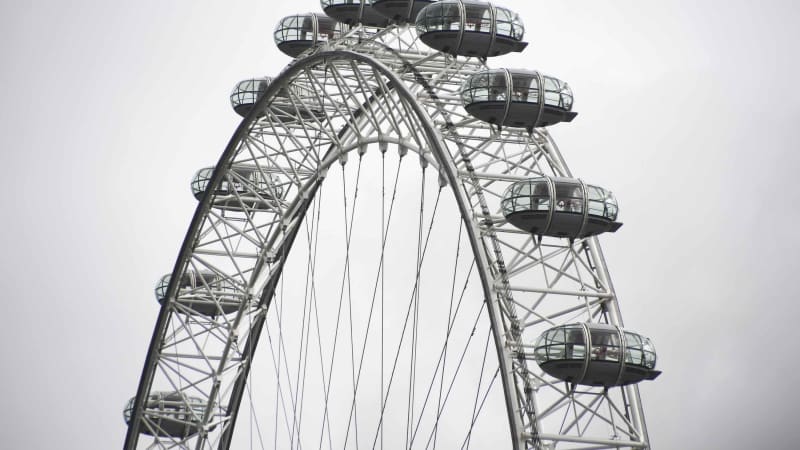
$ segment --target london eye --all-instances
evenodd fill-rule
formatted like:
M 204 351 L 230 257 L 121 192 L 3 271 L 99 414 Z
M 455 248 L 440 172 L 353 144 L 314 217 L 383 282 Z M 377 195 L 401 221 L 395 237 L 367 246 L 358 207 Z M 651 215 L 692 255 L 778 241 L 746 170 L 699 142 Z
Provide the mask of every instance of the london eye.
M 274 32 L 275 45 L 294 60 L 281 72 L 239 81 L 230 97 L 232 108 L 243 119 L 215 165 L 199 169 L 189 187 L 198 205 L 173 268 L 156 285 L 154 306 L 160 307 L 138 387 L 123 412 L 128 428 L 124 448 L 387 448 L 640 449 L 651 448 L 637 384 L 657 378 L 656 351 L 647 336 L 626 327 L 600 244 L 603 234 L 621 230 L 621 209 L 611 189 L 574 176 L 547 128 L 575 120 L 573 89 L 566 82 L 537 68 L 491 68 L 492 57 L 526 50 L 524 22 L 513 10 L 478 0 L 321 0 L 321 12 L 296 14 L 279 20 Z

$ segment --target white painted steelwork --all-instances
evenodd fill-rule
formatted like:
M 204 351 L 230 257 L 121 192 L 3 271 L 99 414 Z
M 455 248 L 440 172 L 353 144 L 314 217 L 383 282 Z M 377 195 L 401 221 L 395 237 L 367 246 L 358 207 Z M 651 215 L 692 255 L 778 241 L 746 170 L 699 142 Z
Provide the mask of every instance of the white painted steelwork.
M 418 153 L 422 168 L 438 171 L 440 183 L 453 194 L 474 258 L 483 298 L 472 298 L 488 312 L 512 449 L 582 449 L 650 448 L 637 386 L 617 388 L 576 387 L 548 376 L 533 363 L 532 344 L 543 331 L 559 324 L 593 322 L 623 326 L 618 304 L 597 237 L 571 240 L 545 236 L 541 241 L 503 221 L 501 211 L 502 194 L 513 181 L 538 177 L 573 177 L 547 130 L 498 129 L 469 115 L 458 100 L 461 86 L 470 74 L 488 68 L 484 60 L 451 56 L 433 51 L 419 41 L 413 26 L 393 25 L 383 30 L 355 27 L 338 39 L 316 43 L 274 79 L 255 108 L 266 115 L 249 114 L 241 123 L 221 157 L 208 184 L 213 192 L 224 182 L 235 165 L 247 165 L 286 182 L 274 208 L 256 210 L 243 201 L 235 214 L 222 214 L 214 208 L 210 194 L 201 199 L 170 278 L 178 281 L 189 271 L 209 270 L 234 283 L 242 300 L 236 313 L 213 316 L 186 314 L 179 309 L 179 282 L 170 282 L 155 327 L 135 400 L 124 448 L 230 448 L 257 345 L 264 331 L 271 332 L 266 322 L 289 255 L 304 218 L 332 167 L 345 164 L 354 149 L 359 159 L 373 148 L 385 154 L 388 143 L 397 145 L 401 157 L 411 150 Z M 204 402 L 205 410 L 193 425 L 198 431 L 186 438 L 156 436 L 140 444 L 140 433 L 153 427 L 147 398 L 158 391 L 178 391 Z M 318 92 L 316 103 L 324 114 L 288 123 L 268 107 L 287 85 Z M 292 90 L 287 91 L 298 112 L 310 109 Z M 286 422 L 293 438 L 296 429 L 295 418 Z

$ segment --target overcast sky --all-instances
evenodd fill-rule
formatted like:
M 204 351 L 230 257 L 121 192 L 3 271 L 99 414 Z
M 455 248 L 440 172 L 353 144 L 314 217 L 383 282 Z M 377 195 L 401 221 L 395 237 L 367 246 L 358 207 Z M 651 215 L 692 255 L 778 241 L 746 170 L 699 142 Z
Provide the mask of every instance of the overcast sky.
M 640 386 L 652 442 L 655 449 L 794 449 L 800 447 L 797 407 L 798 295 L 793 286 L 800 268 L 798 168 L 800 6 L 793 1 L 545 1 L 508 0 L 503 4 L 519 12 L 527 26 L 528 49 L 524 53 L 496 59 L 491 65 L 538 69 L 568 81 L 575 91 L 576 120 L 551 130 L 574 174 L 612 189 L 620 200 L 623 229 L 601 240 L 628 326 L 654 339 L 663 376 Z M 195 170 L 216 161 L 238 122 L 227 97 L 236 81 L 250 76 L 278 73 L 289 61 L 271 42 L 274 23 L 289 13 L 320 10 L 316 0 L 199 2 L 174 0 L 127 2 L 32 0 L 0 3 L 0 166 L 4 171 L 0 203 L 4 308 L 7 314 L 0 328 L 2 447 L 12 449 L 117 449 L 125 439 L 121 408 L 135 391 L 158 308 L 151 291 L 158 277 L 171 269 L 196 205 L 187 185 Z

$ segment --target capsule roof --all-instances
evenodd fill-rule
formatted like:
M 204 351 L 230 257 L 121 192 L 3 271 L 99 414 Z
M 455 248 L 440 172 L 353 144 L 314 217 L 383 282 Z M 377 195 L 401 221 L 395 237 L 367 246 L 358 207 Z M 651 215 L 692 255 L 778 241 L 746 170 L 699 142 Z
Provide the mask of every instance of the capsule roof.
M 513 127 L 523 127 L 529 129 L 571 120 L 578 114 L 571 111 L 573 103 L 573 94 L 568 84 L 556 78 L 534 71 L 515 69 L 491 69 L 474 73 L 462 84 L 461 97 L 466 110 L 472 115 L 481 120 L 499 125 Z
M 267 174 L 259 168 L 254 166 L 235 165 L 231 167 L 217 189 L 213 191 L 212 207 L 228 210 L 241 210 L 245 208 L 257 210 L 273 210 L 283 195 L 283 188 L 278 177 L 273 174 Z M 201 200 L 211 181 L 214 171 L 214 167 L 209 167 L 198 170 L 191 183 L 192 192 L 197 201 Z
M 505 8 L 495 6 L 491 3 L 474 0 L 442 0 L 424 7 L 419 13 L 416 19 L 416 26 L 419 37 L 427 45 L 437 50 L 455 55 L 486 57 L 521 51 L 528 45 L 522 41 L 524 33 L 524 26 L 518 15 Z
M 534 345 L 534 356 L 537 363 L 543 371 L 554 377 L 565 381 L 583 385 L 612 387 L 636 383 L 641 381 L 654 379 L 662 372 L 655 370 L 656 352 L 649 338 L 611 325 L 591 323 L 577 323 L 554 327 L 542 334 Z
M 182 438 L 192 436 L 199 431 L 206 404 L 202 399 L 187 396 L 180 392 L 151 392 L 144 404 L 143 416 L 148 420 L 141 428 L 141 433 L 153 436 Z M 129 425 L 133 415 L 135 396 L 128 401 L 123 413 L 125 422 Z
M 375 10 L 380 14 L 396 22 L 401 23 L 411 22 L 415 20 L 420 11 L 426 6 L 434 2 L 436 0 L 369 0 Z
M 550 177 L 539 177 L 519 181 L 510 185 L 505 192 L 501 204 L 501 208 L 507 221 L 518 228 L 538 236 L 566 237 L 571 239 L 587 237 L 609 231 L 614 233 L 622 224 L 616 221 L 618 213 L 618 204 L 612 193 L 598 186 L 586 185 L 581 179 Z
M 191 314 L 214 316 L 221 314 L 227 314 L 237 311 L 242 300 L 241 290 L 230 280 L 214 272 L 207 270 L 196 271 L 188 269 L 183 275 L 179 283 L 175 301 L 183 307 L 182 311 Z M 166 299 L 167 291 L 172 275 L 167 273 L 158 282 L 155 289 L 155 295 L 158 302 L 163 304 Z
M 341 28 L 334 19 L 321 14 L 313 13 L 307 13 L 284 17 L 278 24 L 274 32 L 274 38 L 279 50 L 292 57 L 297 57 L 305 51 L 323 43 L 341 37 Z
M 386 27 L 389 23 L 389 19 L 375 10 L 369 0 L 321 0 L 320 2 L 325 14 L 338 21 L 350 25 L 361 24 L 372 27 Z

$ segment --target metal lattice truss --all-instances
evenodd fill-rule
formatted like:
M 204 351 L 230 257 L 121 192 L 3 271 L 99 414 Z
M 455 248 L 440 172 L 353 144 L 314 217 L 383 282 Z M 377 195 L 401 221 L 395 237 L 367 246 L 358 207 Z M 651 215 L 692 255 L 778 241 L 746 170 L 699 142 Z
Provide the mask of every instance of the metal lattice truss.
M 489 313 L 514 448 L 549 449 L 649 448 L 637 387 L 603 389 L 570 385 L 544 374 L 532 359 L 532 344 L 544 330 L 559 324 L 590 321 L 622 325 L 617 300 L 596 238 L 574 240 L 533 237 L 506 223 L 500 211 L 500 198 L 510 182 L 537 176 L 572 176 L 547 130 L 500 129 L 470 117 L 462 107 L 458 91 L 466 76 L 486 67 L 484 61 L 435 53 L 417 40 L 413 27 L 393 26 L 381 31 L 356 28 L 340 40 L 312 50 L 283 70 L 251 113 L 240 125 L 216 167 L 207 195 L 200 203 L 176 263 L 151 342 L 129 426 L 126 448 L 135 449 L 140 442 L 148 448 L 229 448 L 255 348 L 265 329 L 265 321 L 289 251 L 305 214 L 330 167 L 347 159 L 353 149 L 360 155 L 374 147 L 384 152 L 388 143 L 417 153 L 424 165 L 429 165 L 452 190 L 469 236 Z M 170 437 L 162 430 L 164 417 L 146 403 L 149 395 L 157 390 L 181 392 L 186 400 L 185 422 L 198 429 L 188 437 Z M 229 169 L 233 166 L 249 166 L 280 181 L 271 194 Z M 225 181 L 241 187 L 233 195 L 238 208 L 212 208 L 212 189 Z M 239 310 L 231 314 L 198 314 L 187 298 L 203 298 L 222 311 L 223 303 L 235 300 Z M 181 289 L 177 281 L 189 271 L 214 273 L 217 278 L 202 278 L 195 288 Z M 189 397 L 202 400 L 202 408 L 190 403 Z

